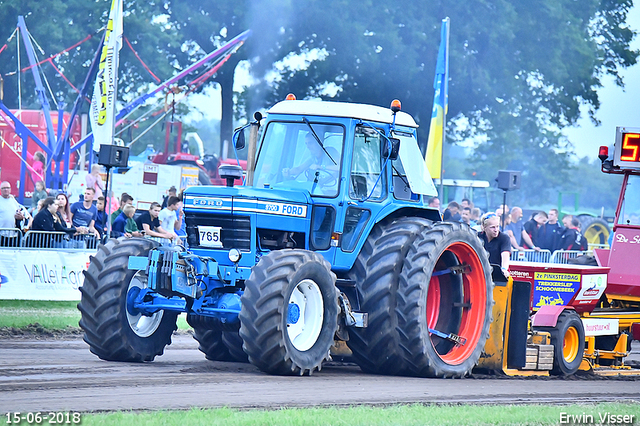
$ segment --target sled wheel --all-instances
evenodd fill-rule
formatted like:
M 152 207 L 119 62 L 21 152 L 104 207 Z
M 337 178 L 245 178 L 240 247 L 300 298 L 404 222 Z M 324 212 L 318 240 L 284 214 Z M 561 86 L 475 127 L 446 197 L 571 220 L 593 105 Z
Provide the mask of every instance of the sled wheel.
M 84 273 L 84 284 L 80 287 L 81 297 L 78 307 L 82 315 L 79 325 L 84 331 L 84 340 L 90 347 L 91 352 L 104 360 L 138 362 L 149 361 L 162 354 L 165 346 L 171 343 L 171 336 L 176 327 L 177 313 L 160 311 L 151 315 L 144 315 L 128 307 L 128 302 L 139 290 L 147 287 L 147 277 L 144 270 L 137 271 L 128 269 L 129 256 L 147 256 L 149 251 L 159 244 L 146 239 L 132 238 L 124 240 L 109 240 L 106 245 L 99 244 L 96 256 L 91 258 L 89 268 Z
M 578 371 L 582 361 L 585 347 L 585 336 L 583 324 L 579 316 L 575 311 L 569 310 L 565 310 L 559 316 L 555 327 L 537 327 L 536 330 L 547 331 L 551 334 L 551 343 L 554 348 L 554 358 L 553 367 L 551 374 L 563 376 L 571 375 Z
M 319 254 L 303 250 L 278 250 L 269 253 L 262 257 L 245 283 L 240 316 L 240 335 L 244 343 L 243 347 L 250 362 L 266 373 L 284 375 L 294 375 L 312 374 L 315 369 L 320 370 L 324 360 L 329 359 L 329 352 L 334 340 L 338 320 L 338 300 L 335 285 L 336 276 L 331 272 L 329 263 Z
M 399 281 L 397 311 L 401 342 L 408 367 L 408 374 L 427 377 L 462 377 L 468 374 L 478 362 L 488 336 L 493 302 L 493 285 L 488 257 L 478 236 L 465 224 L 442 222 L 427 230 L 412 244 L 406 257 Z

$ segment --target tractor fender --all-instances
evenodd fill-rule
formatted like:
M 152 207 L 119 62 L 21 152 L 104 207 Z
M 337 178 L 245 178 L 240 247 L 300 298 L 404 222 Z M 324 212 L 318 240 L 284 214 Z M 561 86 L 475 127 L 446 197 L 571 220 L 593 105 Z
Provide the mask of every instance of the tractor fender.
M 574 310 L 574 308 L 570 306 L 554 305 L 556 306 L 547 305 L 540 308 L 537 313 L 533 315 L 531 322 L 532 327 L 556 327 L 558 318 L 564 310 Z
M 418 208 L 410 206 L 400 206 L 391 204 L 384 207 L 377 215 L 375 219 L 375 223 L 378 223 L 385 219 L 392 220 L 401 217 L 413 217 L 415 216 L 430 220 L 433 222 L 440 222 L 441 218 L 440 214 L 437 210 L 429 208 Z

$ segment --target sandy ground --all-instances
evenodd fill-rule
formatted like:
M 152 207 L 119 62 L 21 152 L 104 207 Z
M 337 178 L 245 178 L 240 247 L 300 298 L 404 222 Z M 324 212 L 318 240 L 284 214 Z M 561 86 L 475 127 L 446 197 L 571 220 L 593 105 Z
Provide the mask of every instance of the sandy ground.
M 0 413 L 38 411 L 78 411 L 82 412 L 124 410 L 184 409 L 192 407 L 258 407 L 269 408 L 303 406 L 410 403 L 559 403 L 632 400 L 640 402 L 640 378 L 575 377 L 571 379 L 541 378 L 472 378 L 449 380 L 370 375 L 363 373 L 356 365 L 345 363 L 330 363 L 310 377 L 282 377 L 266 375 L 250 364 L 215 362 L 207 361 L 189 334 L 175 335 L 173 344 L 153 362 L 144 364 L 119 363 L 102 361 L 89 352 L 88 346 L 78 336 L 38 339 L 31 337 L 14 338 L 0 337 Z M 633 358 L 640 361 L 640 345 L 634 341 Z

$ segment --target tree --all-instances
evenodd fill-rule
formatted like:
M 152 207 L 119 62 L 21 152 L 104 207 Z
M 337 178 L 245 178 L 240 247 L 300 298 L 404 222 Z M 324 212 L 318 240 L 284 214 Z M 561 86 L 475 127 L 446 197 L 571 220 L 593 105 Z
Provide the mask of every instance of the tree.
M 55 65 L 78 90 L 85 78 L 102 36 L 101 30 L 107 22 L 111 0 L 99 0 L 91 2 L 76 0 L 55 0 L 43 2 L 36 0 L 2 0 L 0 9 L 1 37 L 9 37 L 16 27 L 19 14 L 24 16 L 30 34 L 44 51 L 44 55 L 38 50 L 38 59 L 43 60 L 62 51 L 90 35 L 89 40 L 68 52 L 53 59 Z M 162 11 L 159 4 L 125 1 L 124 12 L 124 33 L 134 48 L 152 70 L 164 79 L 172 75 L 177 61 L 182 60 L 181 42 L 170 30 L 153 21 Z M 39 103 L 34 94 L 34 82 L 30 71 L 25 71 L 20 74 L 21 94 L 18 89 L 18 53 L 15 36 L 0 57 L 0 72 L 4 80 L 4 103 L 11 108 L 17 108 L 19 96 L 23 98 L 23 108 L 39 108 Z M 153 79 L 126 44 L 120 54 L 119 99 L 130 99 L 142 92 Z M 45 63 L 40 67 L 54 95 L 49 97 L 50 102 L 61 100 L 68 105 L 75 101 L 77 93 L 56 71 L 50 64 Z M 20 39 L 20 68 L 29 66 L 24 46 Z M 89 105 L 85 102 L 84 107 L 87 112 Z

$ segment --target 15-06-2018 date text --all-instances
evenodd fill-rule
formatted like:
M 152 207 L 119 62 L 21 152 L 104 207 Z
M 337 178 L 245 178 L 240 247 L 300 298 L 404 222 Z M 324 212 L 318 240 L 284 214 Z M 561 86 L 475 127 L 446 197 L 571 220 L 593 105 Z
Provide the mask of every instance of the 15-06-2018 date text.
M 81 414 L 77 412 L 45 412 L 9 412 L 5 414 L 6 418 L 5 424 L 12 424 L 16 425 L 21 424 L 26 424 L 30 425 L 35 424 L 81 424 Z

